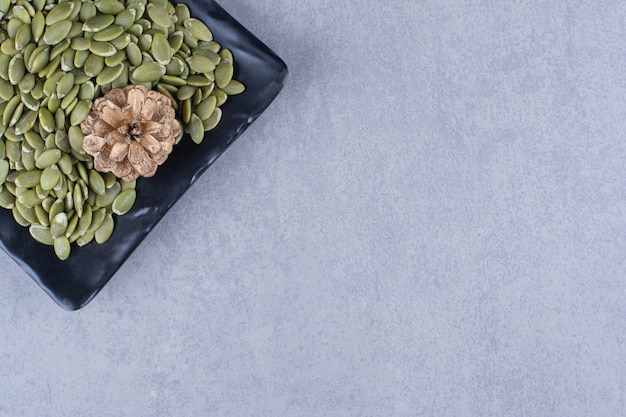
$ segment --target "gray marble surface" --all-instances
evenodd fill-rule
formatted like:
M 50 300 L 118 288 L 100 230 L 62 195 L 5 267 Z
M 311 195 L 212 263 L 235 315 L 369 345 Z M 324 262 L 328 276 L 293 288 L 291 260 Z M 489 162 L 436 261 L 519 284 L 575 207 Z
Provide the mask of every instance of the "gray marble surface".
M 535 1 L 472 2 L 444 1 L 223 0 L 222 5 L 285 60 L 291 69 L 288 84 L 275 102 L 174 207 L 88 307 L 71 313 L 61 310 L 5 254 L 0 254 L 0 416 L 611 416 L 626 415 L 626 61 L 626 2 Z

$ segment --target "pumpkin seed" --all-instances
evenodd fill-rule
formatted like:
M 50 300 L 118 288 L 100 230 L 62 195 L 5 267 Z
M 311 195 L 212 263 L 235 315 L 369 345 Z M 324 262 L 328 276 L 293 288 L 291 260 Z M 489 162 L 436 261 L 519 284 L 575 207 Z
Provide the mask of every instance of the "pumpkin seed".
M 71 41 L 70 39 L 64 39 L 64 40 L 53 47 L 50 51 L 50 60 L 54 60 L 57 56 L 59 56 L 66 50 L 70 47 Z
M 23 103 L 20 101 L 15 111 L 9 121 L 9 126 L 13 126 L 17 124 L 17 123 L 20 119 L 22 115 L 24 107 L 25 107 Z M 5 134 L 6 136 L 6 132 L 5 130 Z M 16 97 L 20 98 L 19 96 Z
M 29 24 L 31 21 L 31 17 L 29 13 L 25 8 L 24 6 L 20 5 L 16 6 L 14 6 L 12 10 L 13 12 L 14 17 L 18 19 L 24 23 L 25 24 Z
M 61 179 L 61 173 L 56 165 L 50 165 L 43 170 L 40 181 L 41 187 L 45 190 L 51 190 L 58 184 Z
M 114 221 L 111 214 L 107 214 L 104 219 L 100 227 L 96 230 L 95 235 L 95 239 L 97 243 L 101 244 L 106 242 L 111 236 L 113 232 L 114 228 Z
M 70 31 L 72 27 L 72 21 L 62 20 L 47 27 L 43 35 L 43 40 L 45 44 L 50 45 L 56 45 L 66 38 Z
M 2 79 L 0 79 L 0 98 L 5 101 L 9 101 L 15 95 L 15 91 L 13 85 L 10 83 Z
M 141 82 L 150 82 L 155 81 L 162 77 L 165 73 L 165 67 L 163 64 L 156 62 L 149 62 L 139 66 L 133 71 L 132 76 L 136 81 Z
M 103 85 L 108 84 L 120 76 L 124 68 L 124 64 L 120 63 L 115 66 L 106 68 L 101 72 L 97 75 L 96 82 L 99 85 Z
M 5 160 L 0 160 L 0 185 L 4 184 L 5 181 L 9 172 L 9 162 Z
M 93 41 L 111 41 L 124 33 L 124 27 L 114 24 L 113 24 L 98 32 L 93 35 Z
M 214 129 L 217 125 L 221 119 L 222 113 L 221 109 L 217 106 L 216 108 L 212 115 L 207 119 L 203 120 L 203 126 L 205 131 L 208 131 Z
M 70 244 L 68 239 L 64 235 L 54 239 L 53 248 L 54 246 L 54 251 L 57 257 L 61 260 L 65 260 L 69 258 L 71 250 Z
M 99 41 L 92 40 L 91 44 L 89 48 L 89 51 L 98 56 L 105 57 L 114 55 L 117 51 L 115 47 L 109 42 Z
M 34 111 L 29 109 L 26 113 L 22 115 L 22 116 L 16 124 L 15 129 L 16 134 L 21 135 L 27 131 L 31 130 L 35 123 L 38 115 L 37 111 Z
M 67 132 L 64 130 L 57 130 L 55 134 L 54 135 L 54 142 L 56 147 L 62 151 L 68 153 L 70 152 L 69 139 L 68 141 Z
M 163 27 L 169 27 L 171 20 L 167 12 L 162 8 L 158 6 L 153 3 L 149 3 L 146 7 L 146 11 L 151 20 L 157 24 Z
M 156 61 L 164 65 L 168 64 L 173 54 L 170 45 L 165 36 L 161 33 L 156 33 L 153 35 L 152 42 L 150 52 Z
M 44 169 L 59 162 L 62 156 L 62 152 L 57 149 L 47 149 L 39 155 L 36 161 L 36 167 L 40 169 Z
M 16 85 L 21 81 L 24 75 L 26 70 L 25 65 L 22 54 L 16 54 L 10 61 L 8 67 L 8 79 L 11 84 Z
M 213 39 L 213 35 L 207 26 L 201 21 L 197 19 L 193 18 L 188 18 L 183 21 L 183 25 L 190 33 L 194 37 L 199 40 L 206 41 L 210 41 Z
M 49 26 L 54 24 L 63 20 L 67 20 L 74 8 L 75 4 L 71 2 L 65 2 L 57 4 L 50 10 L 46 16 L 45 20 L 45 24 Z
M 29 233 L 36 241 L 45 245 L 54 245 L 54 239 L 51 234 L 50 229 L 51 228 L 41 225 L 34 224 L 29 227 Z
M 86 119 L 89 114 L 91 110 L 91 101 L 87 100 L 79 100 L 71 112 L 70 117 L 70 122 L 71 126 L 76 126 Z
M 92 209 L 90 205 L 85 205 L 82 209 L 82 215 L 77 211 L 79 214 L 79 219 L 77 227 L 74 233 L 78 233 L 79 235 L 83 235 L 87 230 L 91 224 L 93 215 Z M 81 197 L 82 199 L 82 194 Z
M 12 212 L 14 219 L 20 226 L 27 227 L 31 225 L 31 223 L 22 216 L 17 207 L 17 202 L 16 200 L 15 204 L 12 209 Z
M 49 61 L 49 57 L 50 49 L 46 45 L 42 45 L 33 51 L 29 59 L 28 68 L 31 73 L 37 73 L 42 70 L 48 65 Z
M 97 9 L 94 3 L 92 2 L 84 2 L 81 6 L 80 13 L 79 11 L 79 16 L 81 21 L 86 22 L 93 18 L 97 15 Z
M 88 50 L 91 45 L 91 40 L 83 37 L 76 37 L 71 40 L 70 46 L 73 50 L 77 51 L 81 51 Z
M 217 101 L 215 96 L 210 96 L 205 100 L 203 100 L 200 104 L 195 107 L 195 112 L 201 120 L 205 120 L 211 116 L 216 107 Z
M 95 78 L 105 67 L 104 57 L 100 56 L 96 54 L 91 54 L 85 62 L 83 70 L 84 70 L 85 74 Z
M 31 73 L 26 73 L 22 79 L 18 84 L 18 87 L 22 93 L 29 93 L 34 87 L 36 83 L 35 75 Z
M 119 182 L 115 182 L 111 187 L 107 189 L 103 195 L 98 195 L 96 198 L 96 205 L 99 207 L 106 207 L 110 205 L 121 191 L 121 186 Z
M 57 95 L 60 99 L 66 96 L 74 86 L 74 76 L 71 72 L 63 75 L 60 79 L 57 85 L 56 90 Z
M 24 49 L 25 46 L 31 42 L 32 37 L 31 24 L 23 24 L 18 30 L 15 36 L 15 49 L 19 51 Z
M 231 80 L 226 86 L 221 88 L 221 90 L 225 93 L 229 95 L 235 95 L 240 94 L 245 91 L 245 86 L 240 82 L 236 80 Z
M 55 215 L 50 224 L 50 233 L 53 238 L 57 238 L 65 234 L 67 230 L 69 224 L 67 213 L 63 212 L 59 212 L 59 213 Z
M 223 60 L 215 67 L 215 80 L 218 87 L 222 89 L 228 85 L 232 79 L 234 70 L 231 62 Z
M 204 130 L 202 120 L 195 113 L 191 115 L 188 128 L 191 138 L 196 144 L 200 144 L 204 137 Z

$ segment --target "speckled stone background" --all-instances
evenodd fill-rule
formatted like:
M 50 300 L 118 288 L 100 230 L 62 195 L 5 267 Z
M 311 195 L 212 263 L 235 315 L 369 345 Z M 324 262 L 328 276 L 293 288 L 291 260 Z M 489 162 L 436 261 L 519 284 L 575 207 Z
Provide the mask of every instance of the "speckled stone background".
M 463 2 L 459 1 L 225 0 L 220 4 L 285 59 L 290 69 L 289 83 L 267 112 L 218 160 L 165 217 L 97 297 L 85 309 L 70 313 L 59 308 L 5 255 L 0 253 L 0 416 L 552 416 L 624 416 L 626 408 L 626 2 L 560 1 Z

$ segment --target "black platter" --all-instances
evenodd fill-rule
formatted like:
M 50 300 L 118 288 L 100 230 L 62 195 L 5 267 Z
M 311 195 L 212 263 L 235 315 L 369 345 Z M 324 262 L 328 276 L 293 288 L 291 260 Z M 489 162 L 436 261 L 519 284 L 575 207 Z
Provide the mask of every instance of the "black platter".
M 76 310 L 86 305 L 104 286 L 168 210 L 199 177 L 267 107 L 281 90 L 286 80 L 288 72 L 286 65 L 277 55 L 241 25 L 213 0 L 186 0 L 192 16 L 204 21 L 211 30 L 216 41 L 233 52 L 236 67 L 235 78 L 245 84 L 247 90 L 241 95 L 230 97 L 222 107 L 224 115 L 217 128 L 207 133 L 202 145 L 195 145 L 187 135 L 174 149 L 167 160 L 152 178 L 137 180 L 137 202 L 129 213 L 117 217 L 115 230 L 109 241 L 101 245 L 94 242 L 83 247 L 72 246 L 72 254 L 68 260 L 60 262 L 51 248 L 38 243 L 29 234 L 28 229 L 20 226 L 14 221 L 10 210 L 0 209 L 0 245 L 37 283 L 53 300 L 66 310 Z

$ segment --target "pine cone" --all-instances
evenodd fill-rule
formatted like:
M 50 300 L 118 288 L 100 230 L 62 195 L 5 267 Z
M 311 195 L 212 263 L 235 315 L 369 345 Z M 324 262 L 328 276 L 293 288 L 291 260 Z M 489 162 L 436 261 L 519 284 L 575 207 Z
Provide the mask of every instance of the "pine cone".
M 122 89 L 113 89 L 95 101 L 91 112 L 80 126 L 85 135 L 82 146 L 87 153 L 93 156 L 95 169 L 102 172 L 112 172 L 118 177 L 126 181 L 132 181 L 140 176 L 149 177 L 153 176 L 158 168 L 167 158 L 181 130 L 180 124 L 175 118 L 175 112 L 168 98 L 159 92 L 150 90 L 142 85 L 130 85 Z

